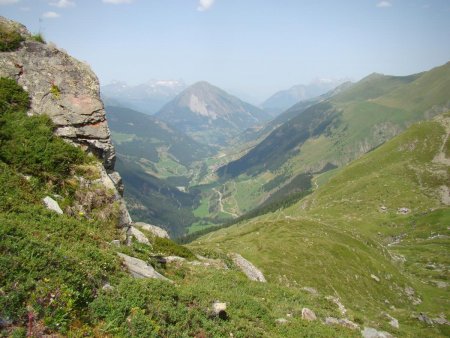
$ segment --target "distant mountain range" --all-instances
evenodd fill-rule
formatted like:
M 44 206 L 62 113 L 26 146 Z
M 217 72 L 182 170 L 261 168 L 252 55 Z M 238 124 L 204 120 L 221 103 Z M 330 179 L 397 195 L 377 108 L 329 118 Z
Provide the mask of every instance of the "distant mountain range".
M 313 105 L 298 104 L 289 110 L 292 118 L 277 128 L 266 138 L 243 157 L 219 169 L 219 175 L 230 175 L 234 177 L 244 173 L 255 174 L 268 170 L 275 171 L 295 156 L 297 159 L 293 165 L 298 166 L 300 162 L 303 170 L 319 170 L 329 162 L 339 166 L 345 164 L 393 137 L 413 122 L 428 118 L 450 108 L 450 99 L 448 91 L 450 87 L 450 63 L 426 72 L 403 77 L 372 74 L 334 96 Z
M 187 87 L 182 80 L 151 80 L 145 83 L 133 86 L 129 86 L 125 82 L 117 81 L 101 87 L 101 92 L 102 98 L 106 105 L 115 106 L 134 109 L 141 112 L 152 115 L 158 111 L 165 104 L 174 98 L 174 97 Z
M 349 81 L 342 79 L 338 80 L 332 79 L 318 79 L 307 85 L 300 84 L 292 87 L 286 90 L 281 90 L 274 94 L 262 103 L 260 107 L 273 116 L 276 116 L 300 101 L 308 100 L 319 96 L 333 89 L 343 83 Z
M 200 142 L 206 144 L 220 146 L 224 146 L 234 137 L 248 128 L 262 123 L 270 119 L 270 115 L 262 110 L 231 95 L 221 89 L 203 81 L 194 84 L 183 91 L 161 109 L 155 116 L 171 124 Z

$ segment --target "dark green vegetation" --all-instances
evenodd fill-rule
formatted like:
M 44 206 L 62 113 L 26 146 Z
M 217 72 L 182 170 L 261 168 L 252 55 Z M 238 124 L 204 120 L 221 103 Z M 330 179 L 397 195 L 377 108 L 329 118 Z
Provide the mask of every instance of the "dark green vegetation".
M 47 334 L 56 334 L 73 337 L 89 336 L 93 337 L 220 336 L 248 337 L 256 335 L 291 336 L 358 336 L 353 332 L 343 328 L 325 326 L 319 322 L 306 322 L 300 319 L 301 308 L 307 306 L 314 309 L 321 318 L 338 315 L 336 306 L 322 296 L 312 296 L 295 286 L 282 286 L 248 281 L 233 265 L 227 257 L 217 254 L 228 266 L 228 270 L 192 265 L 186 262 L 179 266 L 162 266 L 157 259 L 162 256 L 179 255 L 190 260 L 194 258 L 192 251 L 168 240 L 149 237 L 150 246 L 133 242 L 129 246 L 109 244 L 113 239 L 121 238 L 121 230 L 117 229 L 118 219 L 117 207 L 110 192 L 101 185 L 81 186 L 81 182 L 85 182 L 97 177 L 95 173 L 96 160 L 90 159 L 78 150 L 50 134 L 53 126 L 45 116 L 27 117 L 28 100 L 25 92 L 11 80 L 1 79 L 0 84 L 1 120 L 0 199 L 0 337 L 41 336 Z M 152 280 L 135 280 L 125 273 L 117 256 L 118 251 L 143 259 L 152 264 L 175 283 Z M 52 195 L 66 212 L 63 216 L 46 209 L 42 203 L 42 197 Z M 228 304 L 226 319 L 212 315 L 211 305 L 218 299 Z M 27 150 L 18 145 L 22 143 L 31 146 L 36 143 L 37 156 L 20 156 Z M 274 319 L 293 314 L 286 326 L 277 325 Z M 79 202 L 87 213 L 69 212 Z M 62 161 L 63 165 L 55 165 L 53 156 Z M 94 198 L 88 202 L 83 199 L 87 194 Z M 45 137 L 48 147 L 40 148 Z M 25 134 L 23 126 L 30 126 Z M 209 252 L 199 251 L 205 256 Z
M 108 123 L 112 131 L 112 136 L 118 156 L 117 167 L 122 176 L 126 188 L 125 197 L 133 219 L 150 223 L 167 228 L 172 236 L 180 236 L 184 233 L 185 229 L 197 220 L 192 211 L 197 206 L 199 198 L 199 192 L 194 189 L 187 192 L 181 191 L 189 185 L 189 171 L 192 163 L 211 154 L 210 148 L 197 142 L 163 122 L 151 116 L 128 109 L 117 107 L 107 107 Z
M 430 318 L 449 317 L 448 269 L 449 261 L 448 252 L 450 231 L 448 227 L 450 212 L 447 188 L 450 175 L 449 158 L 445 157 L 449 149 L 450 113 L 436 117 L 433 121 L 417 123 L 402 134 L 346 166 L 325 184 L 310 195 L 290 207 L 252 219 L 202 237 L 192 244 L 193 248 L 208 247 L 219 252 L 237 251 L 263 269 L 269 280 L 314 287 L 321 292 L 334 294 L 360 318 L 368 319 L 365 325 L 379 327 L 398 336 L 448 336 L 450 332 L 447 325 L 427 325 L 415 319 L 419 313 L 426 313 Z M 389 326 L 383 313 L 388 313 L 399 320 L 400 328 L 395 329 Z M 401 208 L 408 208 L 406 215 L 400 212 Z

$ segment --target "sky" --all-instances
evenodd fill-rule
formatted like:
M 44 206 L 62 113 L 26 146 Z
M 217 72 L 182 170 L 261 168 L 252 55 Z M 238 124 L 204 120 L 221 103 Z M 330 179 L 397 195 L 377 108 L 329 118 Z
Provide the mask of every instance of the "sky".
M 450 0 L 141 0 L 0 0 L 0 14 L 25 24 L 32 33 L 41 32 L 46 40 L 53 42 L 73 56 L 90 64 L 103 86 L 117 79 L 135 85 L 153 79 L 181 79 L 189 84 L 203 80 L 253 101 L 261 101 L 277 91 L 299 84 L 307 84 L 318 78 L 335 79 L 348 78 L 358 80 L 374 72 L 396 75 L 405 75 L 424 71 L 450 61 Z

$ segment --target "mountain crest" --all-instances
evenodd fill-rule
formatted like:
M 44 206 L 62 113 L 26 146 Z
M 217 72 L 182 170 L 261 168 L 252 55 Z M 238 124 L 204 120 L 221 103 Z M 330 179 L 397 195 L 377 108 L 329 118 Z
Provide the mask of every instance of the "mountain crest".
M 207 144 L 224 145 L 235 136 L 246 129 L 267 120 L 270 117 L 260 109 L 233 96 L 221 89 L 205 81 L 201 81 L 192 85 L 179 94 L 176 98 L 164 106 L 155 116 L 171 124 L 200 142 Z

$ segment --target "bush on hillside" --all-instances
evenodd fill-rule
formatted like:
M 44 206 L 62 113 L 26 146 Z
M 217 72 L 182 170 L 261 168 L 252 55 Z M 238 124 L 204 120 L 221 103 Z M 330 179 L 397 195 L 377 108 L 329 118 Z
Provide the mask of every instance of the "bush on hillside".
M 3 25 L 0 25 L 0 51 L 3 52 L 8 51 L 12 51 L 18 49 L 20 46 L 20 44 L 24 39 L 17 31 Z

